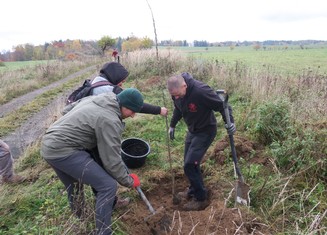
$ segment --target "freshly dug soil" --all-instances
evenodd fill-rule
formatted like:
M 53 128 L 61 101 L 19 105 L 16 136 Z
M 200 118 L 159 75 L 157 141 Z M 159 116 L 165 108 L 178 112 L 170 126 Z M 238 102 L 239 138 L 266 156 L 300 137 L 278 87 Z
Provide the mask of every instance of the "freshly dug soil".
M 228 208 L 223 197 L 222 188 L 223 186 L 218 183 L 215 185 L 206 185 L 212 191 L 212 195 L 209 206 L 205 210 L 199 211 L 182 211 L 183 202 L 178 205 L 173 205 L 171 190 L 170 179 L 160 179 L 161 183 L 150 191 L 145 192 L 148 199 L 153 207 L 158 212 L 154 215 L 151 214 L 144 202 L 140 199 L 135 202 L 132 202 L 128 209 L 116 212 L 121 214 L 120 220 L 125 224 L 128 229 L 128 234 L 132 235 L 151 234 L 157 235 L 166 234 L 174 235 L 181 234 L 258 234 L 272 234 L 264 223 L 249 213 L 246 208 Z M 176 179 L 175 183 L 177 191 L 184 191 L 188 184 L 184 177 Z M 233 187 L 229 185 L 229 188 Z

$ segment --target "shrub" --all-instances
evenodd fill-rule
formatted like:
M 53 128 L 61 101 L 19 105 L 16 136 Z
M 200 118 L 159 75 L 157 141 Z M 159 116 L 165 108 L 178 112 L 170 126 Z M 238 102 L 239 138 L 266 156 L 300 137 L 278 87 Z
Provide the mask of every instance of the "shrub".
M 316 143 L 314 139 L 313 133 L 306 133 L 302 136 L 298 136 L 290 135 L 282 142 L 278 141 L 273 142 L 270 146 L 272 156 L 276 159 L 276 162 L 279 167 L 286 170 L 291 169 L 292 171 L 303 168 L 306 166 L 313 165 L 314 161 L 313 155 L 315 151 Z
M 323 179 L 327 176 L 327 171 L 324 166 L 327 162 L 324 156 L 324 151 L 326 151 L 326 146 L 325 142 L 320 139 L 322 138 L 326 138 L 326 134 L 324 131 L 320 131 L 307 129 L 304 131 L 300 129 L 293 131 L 293 134 L 289 134 L 284 141 L 274 141 L 270 146 L 270 150 L 271 154 L 275 159 L 278 167 L 284 170 L 295 172 L 307 168 L 311 168 L 308 174 L 315 177 L 315 179 L 321 178 Z
M 257 111 L 258 116 L 256 126 L 255 124 L 254 132 L 260 142 L 266 145 L 268 145 L 275 141 L 280 141 L 284 140 L 287 136 L 289 132 L 290 121 L 289 114 L 289 103 L 284 100 L 275 100 L 271 102 L 269 101 L 265 103 L 258 106 Z

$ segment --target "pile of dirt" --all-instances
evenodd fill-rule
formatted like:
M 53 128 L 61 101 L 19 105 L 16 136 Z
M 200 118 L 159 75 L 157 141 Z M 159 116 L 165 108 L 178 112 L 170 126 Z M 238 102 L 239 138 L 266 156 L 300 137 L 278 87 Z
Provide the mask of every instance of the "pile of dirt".
M 254 163 L 266 165 L 268 164 L 268 158 L 265 156 L 264 151 L 264 147 L 253 141 L 249 140 L 246 138 L 238 135 L 234 135 L 234 139 L 235 147 L 238 159 L 242 158 L 249 162 Z M 213 151 L 210 157 L 210 158 L 214 160 L 220 165 L 224 165 L 226 161 L 227 156 L 226 152 L 230 152 L 229 136 L 228 138 L 227 134 L 226 137 L 216 143 Z
M 121 214 L 120 218 L 129 230 L 127 234 L 154 234 L 152 235 L 168 234 L 172 235 L 177 234 L 271 234 L 267 226 L 257 218 L 250 214 L 247 209 L 243 207 L 235 208 L 228 208 L 220 188 L 215 185 L 207 185 L 207 188 L 212 191 L 212 196 L 210 200 L 210 204 L 205 210 L 199 211 L 183 211 L 182 204 L 178 205 L 173 205 L 172 197 L 170 179 L 160 179 L 160 184 L 145 193 L 152 206 L 158 214 L 152 215 L 144 202 L 140 199 L 135 202 L 125 211 L 117 211 Z M 176 184 L 176 191 L 184 191 L 188 184 L 184 177 L 178 177 L 175 182 Z

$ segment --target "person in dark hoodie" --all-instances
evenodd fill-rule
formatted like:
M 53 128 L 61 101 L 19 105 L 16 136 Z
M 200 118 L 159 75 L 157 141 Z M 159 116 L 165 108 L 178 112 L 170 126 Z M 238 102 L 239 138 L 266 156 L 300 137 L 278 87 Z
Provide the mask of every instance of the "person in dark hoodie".
M 185 140 L 184 153 L 184 172 L 188 179 L 190 186 L 184 192 L 180 192 L 176 195 L 181 199 L 188 199 L 187 203 L 183 205 L 183 209 L 188 211 L 195 210 L 204 210 L 209 204 L 209 194 L 204 185 L 203 178 L 201 173 L 200 164 L 204 155 L 216 136 L 217 130 L 217 121 L 213 112 L 220 112 L 225 123 L 226 120 L 222 101 L 214 90 L 206 84 L 193 78 L 191 74 L 187 73 L 182 74 L 171 76 L 167 82 L 167 87 L 174 104 L 174 109 L 172 118 L 170 123 L 169 134 L 171 140 L 173 140 L 175 128 L 178 122 L 183 118 L 187 126 L 188 130 Z M 236 130 L 231 108 L 229 105 L 230 117 L 232 123 L 231 127 L 227 129 L 228 133 L 234 133 Z
M 114 92 L 115 94 L 119 94 L 123 89 L 122 87 L 124 82 L 125 82 L 129 74 L 129 73 L 124 66 L 119 63 L 115 62 L 108 62 L 103 65 L 98 76 L 93 79 L 92 84 L 103 81 L 108 81 L 112 84 L 110 85 L 106 85 L 97 87 L 93 89 L 93 95 L 98 95 L 102 93 L 109 92 Z M 165 107 L 156 106 L 146 103 L 145 102 L 140 112 L 141 113 L 151 114 L 155 115 L 159 114 L 163 116 L 167 116 L 168 112 L 167 108 Z

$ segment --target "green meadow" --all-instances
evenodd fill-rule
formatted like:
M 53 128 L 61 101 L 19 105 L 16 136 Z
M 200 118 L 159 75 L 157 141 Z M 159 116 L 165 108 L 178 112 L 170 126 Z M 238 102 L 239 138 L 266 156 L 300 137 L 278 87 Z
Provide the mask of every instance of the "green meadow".
M 38 60 L 36 61 L 20 61 L 6 62 L 2 62 L 3 66 L 0 66 L 0 72 L 5 71 L 12 71 L 14 70 L 26 68 L 40 64 L 45 64 L 49 61 L 45 60 Z
M 308 72 L 323 75 L 327 75 L 327 46 L 319 46 L 313 45 L 311 46 L 306 46 L 302 50 L 300 46 L 291 46 L 287 47 L 283 46 L 267 46 L 264 50 L 262 46 L 259 50 L 255 50 L 253 46 L 227 47 L 173 47 L 170 49 L 177 49 L 185 53 L 190 57 L 206 59 L 219 62 L 228 63 L 241 63 L 253 69 L 261 70 L 265 70 L 269 69 L 272 73 L 279 74 L 286 76 L 299 75 L 307 74 Z

